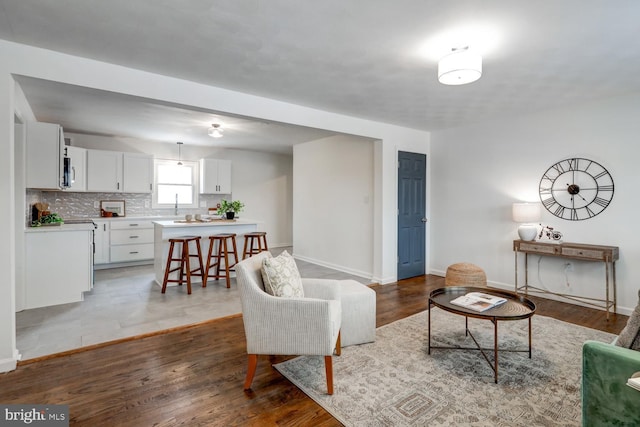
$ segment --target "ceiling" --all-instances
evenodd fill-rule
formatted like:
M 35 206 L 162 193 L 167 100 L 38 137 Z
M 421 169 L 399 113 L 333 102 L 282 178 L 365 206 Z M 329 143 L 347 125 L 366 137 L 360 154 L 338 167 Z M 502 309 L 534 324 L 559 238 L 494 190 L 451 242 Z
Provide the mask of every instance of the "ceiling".
M 450 0 L 399 0 L 292 2 L 288 0 L 134 0 L 56 0 L 0 0 L 0 38 L 40 47 L 320 109 L 423 130 L 445 129 L 467 123 L 567 106 L 640 91 L 640 1 L 618 0 L 614 3 L 598 0 Z M 98 93 L 82 88 L 70 88 L 31 79 L 24 90 L 37 116 L 58 114 L 55 120 L 72 129 L 119 135 L 136 130 L 132 121 L 106 123 L 104 115 L 123 101 L 123 95 Z M 483 55 L 483 77 L 476 82 L 465 86 L 444 86 L 437 82 L 437 60 L 453 48 L 466 45 Z M 211 120 L 212 113 L 131 98 L 126 108 L 171 122 L 191 128 Z M 239 118 L 228 118 L 230 138 L 234 126 L 265 134 L 264 128 L 277 129 L 279 124 L 250 121 L 250 125 Z M 68 90 L 84 100 L 80 103 L 57 97 Z M 54 112 L 54 102 L 82 116 Z M 96 114 L 87 111 L 86 105 L 95 101 Z M 149 119 L 149 132 L 161 129 Z
M 165 103 L 123 94 L 21 76 L 16 78 L 39 121 L 60 124 L 66 134 L 73 133 L 173 143 L 180 141 L 188 145 L 251 150 L 291 155 L 293 145 L 335 135 L 329 131 L 207 111 L 193 107 Z M 223 138 L 212 138 L 206 133 L 213 123 L 220 124 L 224 130 Z

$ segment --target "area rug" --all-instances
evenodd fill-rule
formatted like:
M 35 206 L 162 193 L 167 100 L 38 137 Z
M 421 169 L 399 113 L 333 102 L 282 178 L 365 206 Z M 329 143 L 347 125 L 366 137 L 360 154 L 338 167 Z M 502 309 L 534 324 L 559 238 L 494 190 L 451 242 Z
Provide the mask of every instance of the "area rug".
M 527 353 L 499 352 L 499 381 L 495 384 L 492 369 L 478 351 L 432 349 L 431 355 L 427 355 L 427 315 L 426 311 L 376 329 L 376 342 L 344 348 L 341 356 L 334 356 L 334 395 L 327 396 L 323 357 L 303 356 L 275 365 L 276 369 L 346 426 L 431 426 L 444 425 L 503 426 L 579 426 L 581 417 L 581 347 L 585 340 L 613 341 L 614 335 L 537 315 L 532 318 L 533 354 L 530 360 Z M 464 318 L 436 308 L 432 310 L 432 345 L 472 347 L 474 342 L 464 334 Z M 501 348 L 526 349 L 528 321 L 499 322 L 499 342 Z M 469 319 L 470 329 L 483 347 L 493 347 L 493 324 L 487 320 Z

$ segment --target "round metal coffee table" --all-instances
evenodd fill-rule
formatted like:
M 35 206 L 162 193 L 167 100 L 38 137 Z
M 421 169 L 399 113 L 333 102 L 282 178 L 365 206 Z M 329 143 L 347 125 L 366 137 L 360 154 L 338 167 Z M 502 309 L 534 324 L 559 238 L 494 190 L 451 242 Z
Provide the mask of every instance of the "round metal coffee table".
M 528 352 L 531 359 L 531 319 L 536 309 L 535 304 L 526 297 L 510 292 L 486 288 L 466 287 L 447 287 L 434 290 L 430 293 L 428 303 L 428 354 L 434 349 L 471 350 L 479 350 L 494 372 L 494 381 L 498 383 L 498 351 L 521 352 Z M 465 317 L 465 335 L 470 336 L 477 347 L 447 347 L 431 345 L 431 310 L 432 304 L 446 311 Z M 498 342 L 498 322 L 519 320 L 528 319 L 528 349 L 524 350 L 516 349 L 499 349 Z M 482 312 L 452 304 L 451 301 L 470 292 L 480 292 L 505 298 L 507 302 Z M 482 348 L 468 328 L 468 317 L 489 320 L 494 324 L 494 349 Z M 491 351 L 495 354 L 493 364 L 485 351 Z

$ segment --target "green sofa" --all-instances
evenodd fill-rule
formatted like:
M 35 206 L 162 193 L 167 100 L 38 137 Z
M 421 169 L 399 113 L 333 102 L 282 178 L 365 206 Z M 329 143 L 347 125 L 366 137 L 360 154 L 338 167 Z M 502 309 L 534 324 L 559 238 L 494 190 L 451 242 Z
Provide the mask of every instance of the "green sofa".
M 586 341 L 583 346 L 582 393 L 582 423 L 584 427 L 597 426 L 640 426 L 640 392 L 626 385 L 627 379 L 631 377 L 633 373 L 640 372 L 640 351 L 625 348 L 605 343 L 593 341 Z

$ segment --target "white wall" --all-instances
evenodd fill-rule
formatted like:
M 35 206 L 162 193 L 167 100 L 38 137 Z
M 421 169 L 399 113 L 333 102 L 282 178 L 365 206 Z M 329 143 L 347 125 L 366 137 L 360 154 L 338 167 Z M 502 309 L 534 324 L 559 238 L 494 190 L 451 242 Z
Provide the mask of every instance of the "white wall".
M 293 207 L 293 232 L 295 257 L 365 277 L 373 278 L 373 237 L 374 207 L 373 201 L 374 181 L 374 145 L 372 141 L 347 135 L 326 138 L 294 146 L 293 178 L 295 197 Z
M 244 218 L 254 219 L 260 221 L 259 230 L 267 232 L 267 240 L 270 247 L 292 246 L 293 242 L 293 230 L 292 226 L 293 210 L 293 167 L 292 156 L 237 150 L 226 150 L 224 154 L 212 153 L 205 157 L 227 159 L 232 161 L 232 176 L 233 200 L 239 200 L 245 203 L 245 208 L 240 215 Z
M 182 159 L 196 161 L 202 158 L 226 159 L 232 161 L 232 199 L 241 201 L 246 205 L 240 217 L 260 221 L 259 229 L 268 233 L 268 242 L 272 247 L 292 245 L 292 155 L 286 155 L 253 151 L 217 148 L 185 144 L 182 148 Z M 65 133 L 65 137 L 70 137 L 73 145 L 86 148 L 151 154 L 158 159 L 178 159 L 178 145 L 128 138 L 116 138 L 70 133 Z M 226 195 L 220 197 L 230 199 Z
M 407 151 L 425 152 L 429 151 L 429 134 L 430 133 L 314 109 L 275 100 L 241 93 L 79 57 L 0 40 L 0 134 L 0 149 L 6 149 L 13 142 L 13 112 L 15 107 L 11 74 L 16 74 L 153 99 L 216 111 L 330 130 L 336 132 L 357 135 L 380 140 L 380 146 L 376 150 L 375 172 L 381 174 L 381 181 L 376 180 L 375 192 L 374 257 L 374 279 L 386 284 L 396 278 L 396 257 L 396 155 L 398 148 Z M 9 240 L 15 216 L 12 211 L 9 217 L 3 212 L 1 219 L 12 220 L 2 223 L 0 230 L 0 275 L 0 300 L 13 299 L 14 278 L 12 258 L 3 256 L 12 253 L 14 246 Z M 0 202 L 9 205 L 15 202 L 12 196 L 14 181 L 12 172 L 3 156 L 0 165 Z M 16 357 L 8 348 L 14 346 L 15 335 L 14 324 L 0 322 L 0 360 Z
M 14 369 L 16 360 L 15 319 L 15 229 L 16 225 L 15 210 L 6 208 L 14 205 L 14 172 L 14 83 L 12 77 L 6 74 L 0 74 L 0 99 L 6 99 L 4 103 L 0 101 L 0 150 L 3 154 L 0 158 L 0 200 L 5 209 L 0 209 L 0 334 L 0 372 Z
M 436 183 L 431 190 L 431 271 L 442 275 L 449 264 L 462 261 L 472 262 L 485 268 L 490 283 L 514 289 L 514 255 L 511 242 L 517 238 L 517 225 L 511 221 L 511 203 L 518 201 L 538 201 L 538 186 L 543 173 L 555 162 L 569 157 L 583 157 L 597 161 L 609 170 L 615 182 L 615 191 L 612 203 L 599 215 L 589 220 L 577 221 L 562 220 L 543 210 L 542 223 L 563 232 L 564 241 L 620 246 L 620 261 L 616 264 L 618 309 L 627 314 L 637 303 L 640 284 L 640 268 L 636 261 L 640 256 L 639 223 L 637 217 L 640 206 L 638 170 L 640 123 L 640 93 L 570 108 L 543 112 L 522 117 L 511 117 L 466 127 L 432 133 L 432 148 L 431 179 Z M 565 276 L 563 259 L 530 257 L 530 284 L 541 283 L 556 292 L 604 298 L 604 267 L 602 263 L 573 262 L 574 270 Z
M 26 129 L 25 122 L 36 119 L 28 103 L 20 86 L 16 83 L 15 88 L 15 109 L 14 142 L 14 199 L 15 201 L 14 212 L 16 224 L 15 231 L 15 278 L 16 282 L 15 293 L 15 311 L 21 311 L 25 304 L 25 243 L 23 238 L 24 222 L 22 219 L 25 213 L 26 197 L 25 192 L 22 190 L 25 186 L 25 165 L 26 146 L 25 142 L 26 136 Z

